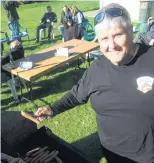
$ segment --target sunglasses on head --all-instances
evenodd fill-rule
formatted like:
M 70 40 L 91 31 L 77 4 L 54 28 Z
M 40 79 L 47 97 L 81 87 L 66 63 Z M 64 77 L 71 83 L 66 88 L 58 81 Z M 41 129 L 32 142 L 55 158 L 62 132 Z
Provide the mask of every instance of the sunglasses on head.
M 99 13 L 97 14 L 94 20 L 94 25 L 96 25 L 102 21 L 103 21 L 104 17 L 106 16 L 104 15 L 107 15 L 111 17 L 116 17 L 123 16 L 123 10 L 119 8 L 111 8 L 107 10 Z

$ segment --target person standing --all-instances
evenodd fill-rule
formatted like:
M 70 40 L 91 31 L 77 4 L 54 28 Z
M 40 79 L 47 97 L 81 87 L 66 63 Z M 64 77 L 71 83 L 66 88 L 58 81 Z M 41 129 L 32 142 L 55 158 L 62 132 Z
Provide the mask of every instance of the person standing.
M 72 13 L 72 18 L 73 22 L 79 24 L 83 22 L 84 22 L 85 18 L 83 14 L 77 7 L 78 6 L 73 5 L 70 7 L 71 15 Z
M 40 29 L 48 28 L 48 39 L 50 42 L 51 34 L 52 26 L 52 22 L 56 23 L 57 21 L 57 16 L 53 11 L 52 13 L 52 9 L 51 6 L 47 6 L 47 11 L 49 11 L 45 13 L 41 20 L 41 24 L 37 27 L 36 34 L 36 43 L 40 42 L 39 41 L 39 33 Z
M 71 14 L 71 13 L 68 7 L 66 5 L 62 7 L 64 8 L 63 9 L 61 13 L 61 18 L 60 23 L 62 24 L 58 27 L 58 31 L 62 34 L 62 38 L 64 33 L 64 28 L 66 28 L 68 20 L 72 17 Z
M 2 4 L 6 12 L 8 20 L 8 26 L 11 32 L 11 40 L 13 40 L 17 39 L 18 36 L 20 32 L 19 21 L 19 16 L 16 8 L 19 8 L 19 3 L 16 1 L 2 1 Z
M 143 44 L 134 44 L 133 39 L 133 28 L 128 11 L 122 6 L 116 3 L 112 3 L 103 7 L 96 16 L 94 20 L 96 35 L 98 39 L 102 55 L 96 60 L 92 64 L 85 72 L 81 79 L 79 81 L 69 92 L 56 102 L 52 104 L 48 108 L 44 107 L 38 108 L 35 114 L 38 116 L 40 121 L 46 119 L 45 114 L 53 117 L 57 114 L 65 111 L 79 105 L 87 103 L 90 98 L 92 108 L 93 108 L 96 113 L 96 118 L 98 129 L 98 133 L 104 156 L 108 163 L 154 163 L 154 66 L 153 62 L 154 58 L 154 46 L 150 47 Z

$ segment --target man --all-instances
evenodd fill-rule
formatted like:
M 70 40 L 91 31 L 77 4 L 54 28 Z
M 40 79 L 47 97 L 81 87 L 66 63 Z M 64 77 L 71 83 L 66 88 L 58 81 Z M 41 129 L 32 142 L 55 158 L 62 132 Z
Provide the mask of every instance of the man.
M 58 101 L 51 105 L 51 108 L 39 108 L 35 114 L 41 116 L 39 119 L 40 121 L 44 120 L 43 114 L 54 116 L 56 111 L 62 112 L 78 105 L 87 103 L 88 99 L 90 98 L 92 106 L 96 113 L 98 132 L 104 155 L 108 162 L 109 163 L 133 163 L 137 162 L 142 163 L 154 163 L 154 63 L 153 65 L 154 57 L 154 47 L 148 48 L 147 46 L 133 43 L 133 30 L 129 14 L 126 9 L 118 4 L 113 3 L 103 7 L 99 12 L 95 18 L 95 30 L 100 46 L 100 48 L 103 54 L 99 59 L 95 60 L 91 66 L 87 69 L 78 84 L 73 87 L 72 90 Z
M 63 37 L 64 32 L 64 28 L 66 28 L 67 23 L 70 18 L 71 18 L 71 14 L 69 9 L 66 5 L 62 7 L 64 8 L 63 9 L 61 15 L 61 22 L 60 20 L 61 24 L 58 28 L 59 31 L 62 35 Z
M 41 20 L 41 24 L 37 27 L 36 36 L 36 43 L 40 42 L 39 41 L 39 33 L 40 29 L 48 28 L 48 39 L 50 42 L 51 34 L 52 26 L 52 22 L 56 23 L 57 21 L 57 16 L 53 11 L 52 13 L 52 9 L 51 6 L 47 6 L 47 10 L 48 12 L 44 14 L 44 15 Z
M 19 6 L 19 3 L 16 1 L 2 1 L 3 6 L 7 14 L 8 22 L 8 26 L 11 32 L 11 40 L 12 40 L 16 39 L 20 32 L 19 23 L 19 18 L 16 8 L 20 7 Z
M 4 70 L 3 67 L 6 64 L 10 62 L 10 63 L 13 69 L 14 67 L 14 63 L 13 61 L 20 59 L 24 57 L 24 50 L 22 45 L 20 41 L 16 40 L 13 40 L 8 43 L 10 46 L 10 50 L 7 55 L 2 58 L 1 61 L 1 79 L 2 83 L 5 82 L 6 82 L 9 87 L 10 87 L 11 91 L 12 95 L 13 93 L 14 100 L 18 101 L 18 98 L 16 90 L 14 86 L 14 82 L 13 84 L 14 81 L 12 80 L 11 73 Z
M 147 32 L 145 33 L 140 33 L 134 40 L 135 43 L 139 43 L 149 45 L 151 46 L 154 45 L 154 21 L 153 17 L 149 17 L 148 19 L 148 23 Z

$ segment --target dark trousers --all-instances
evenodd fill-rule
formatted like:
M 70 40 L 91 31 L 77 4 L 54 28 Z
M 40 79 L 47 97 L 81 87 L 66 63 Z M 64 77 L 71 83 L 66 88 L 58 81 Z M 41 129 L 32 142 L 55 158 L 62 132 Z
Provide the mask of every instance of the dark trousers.
M 45 24 L 40 24 L 37 28 L 36 34 L 36 38 L 39 42 L 39 33 L 40 29 L 48 28 L 48 38 L 51 38 L 50 32 L 51 34 L 52 27 L 51 23 L 47 23 Z
M 10 50 L 10 51 L 8 54 L 1 59 L 1 74 L 3 74 L 2 82 L 3 81 L 4 82 L 10 79 L 11 79 L 11 76 L 10 72 L 5 71 L 2 67 L 4 65 L 10 62 L 10 60 L 9 53 L 10 53 L 11 56 L 12 54 L 12 58 L 14 61 L 20 59 L 24 57 L 24 51 L 23 47 L 19 47 L 21 48 L 18 48 Z
M 138 163 L 125 157 L 123 157 L 112 152 L 103 147 L 102 148 L 104 157 L 105 157 L 108 163 Z

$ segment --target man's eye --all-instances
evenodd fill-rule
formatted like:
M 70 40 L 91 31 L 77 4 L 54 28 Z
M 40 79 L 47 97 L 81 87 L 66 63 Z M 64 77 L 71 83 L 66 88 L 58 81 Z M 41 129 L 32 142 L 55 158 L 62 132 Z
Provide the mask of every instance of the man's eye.
M 101 39 L 103 40 L 101 41 L 107 41 L 109 39 L 106 37 Z
M 115 37 L 120 36 L 124 34 L 121 33 L 115 35 L 117 36 Z

